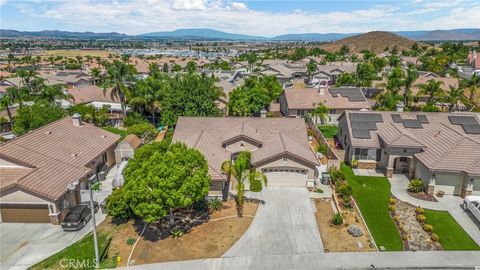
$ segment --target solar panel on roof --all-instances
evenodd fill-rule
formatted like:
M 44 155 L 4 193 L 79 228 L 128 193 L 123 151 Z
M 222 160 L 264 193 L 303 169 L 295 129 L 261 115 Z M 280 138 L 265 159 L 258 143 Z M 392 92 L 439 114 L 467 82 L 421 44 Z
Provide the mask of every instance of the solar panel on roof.
M 404 127 L 407 128 L 422 128 L 422 124 L 418 120 L 414 119 L 404 119 L 403 122 Z
M 391 116 L 393 121 L 395 122 L 393 123 L 401 123 L 404 121 L 400 118 L 402 117 L 398 114 L 392 114 Z
M 328 90 L 332 96 L 337 97 L 338 97 L 339 94 L 344 97 L 347 97 L 349 101 L 355 102 L 360 101 L 366 101 L 366 99 L 363 94 L 360 88 L 331 88 Z
M 476 124 L 472 125 L 471 125 L 466 124 L 462 125 L 463 130 L 464 128 L 465 133 L 470 134 L 480 134 L 480 125 Z
M 449 120 L 450 120 L 451 124 L 457 125 L 461 125 L 466 124 L 470 125 L 474 124 L 478 124 L 478 123 L 475 118 L 476 117 L 470 116 L 448 116 Z
M 354 138 L 361 139 L 369 139 L 371 138 L 370 133 L 370 131 L 365 129 L 352 129 L 352 134 Z
M 429 122 L 426 116 L 427 115 L 417 115 L 417 119 L 423 124 L 428 124 Z

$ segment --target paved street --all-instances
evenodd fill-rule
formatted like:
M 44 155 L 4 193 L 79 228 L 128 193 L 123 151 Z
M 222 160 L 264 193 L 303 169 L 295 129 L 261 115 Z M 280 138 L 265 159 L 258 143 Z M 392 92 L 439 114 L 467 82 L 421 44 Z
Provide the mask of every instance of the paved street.
M 249 256 L 260 254 L 269 255 L 323 252 L 323 247 L 317 225 L 314 213 L 314 209 L 311 203 L 307 189 L 303 188 L 285 187 L 269 187 L 260 194 L 259 198 L 265 202 L 259 206 L 255 217 L 247 232 L 222 256 L 226 257 Z

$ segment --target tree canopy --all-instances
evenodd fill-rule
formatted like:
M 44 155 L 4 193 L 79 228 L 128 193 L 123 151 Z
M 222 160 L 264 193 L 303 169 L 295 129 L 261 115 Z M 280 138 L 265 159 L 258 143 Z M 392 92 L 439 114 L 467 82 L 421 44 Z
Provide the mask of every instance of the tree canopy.
M 16 113 L 17 113 L 14 119 L 13 131 L 15 135 L 19 136 L 29 131 L 37 128 L 59 119 L 66 115 L 65 111 L 56 103 L 50 102 L 43 100 L 37 100 L 33 105 L 29 106 L 24 105 L 19 108 Z

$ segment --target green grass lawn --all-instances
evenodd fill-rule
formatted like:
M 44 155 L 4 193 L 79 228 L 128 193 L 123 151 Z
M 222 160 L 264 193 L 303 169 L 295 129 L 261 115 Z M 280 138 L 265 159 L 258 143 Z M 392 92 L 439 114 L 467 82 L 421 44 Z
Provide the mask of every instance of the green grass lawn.
M 321 131 L 325 138 L 333 138 L 333 136 L 337 134 L 337 129 L 339 128 L 335 125 L 319 125 L 318 127 L 320 131 Z
M 67 267 L 66 268 L 63 266 L 69 262 L 64 259 L 71 260 L 78 260 L 77 266 L 84 264 L 78 269 L 94 269 L 94 264 L 95 256 L 93 242 L 93 236 L 91 232 L 89 234 L 77 242 L 69 246 L 63 250 L 53 255 L 31 267 L 30 269 L 71 269 Z M 108 234 L 100 232 L 96 235 L 98 235 L 99 250 L 100 256 L 108 243 Z M 110 259 L 106 259 L 100 263 L 101 268 L 110 268 L 115 267 L 115 263 Z
M 389 251 L 399 251 L 403 250 L 403 243 L 399 233 L 392 219 L 391 219 L 388 207 L 388 201 L 391 195 L 390 188 L 390 184 L 387 178 L 383 177 L 355 176 L 352 170 L 349 166 L 342 164 L 341 166 L 341 170 L 346 176 L 348 182 L 353 189 L 353 196 L 357 203 L 371 233 L 378 247 L 383 246 Z
M 435 233 L 440 237 L 440 243 L 445 250 L 480 250 L 480 246 L 476 244 L 474 240 L 469 236 L 455 220 L 447 211 L 440 211 L 428 210 L 426 209 L 424 214 L 427 218 L 426 223 L 431 224 Z
M 125 138 L 128 134 L 129 133 L 125 130 L 124 130 L 109 126 L 105 127 L 103 127 L 103 129 L 115 134 L 117 134 L 121 136 L 121 139 Z

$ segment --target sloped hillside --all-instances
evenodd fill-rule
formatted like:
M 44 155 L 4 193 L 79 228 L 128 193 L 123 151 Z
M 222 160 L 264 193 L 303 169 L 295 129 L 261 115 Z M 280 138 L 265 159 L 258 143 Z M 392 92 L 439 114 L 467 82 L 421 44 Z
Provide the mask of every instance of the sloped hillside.
M 363 50 L 368 50 L 372 51 L 376 53 L 381 53 L 387 47 L 392 48 L 396 45 L 399 51 L 400 51 L 406 48 L 409 48 L 416 42 L 400 36 L 399 36 L 389 32 L 378 31 L 368 32 L 368 33 L 345 38 L 334 42 L 322 45 L 321 48 L 326 50 L 332 52 L 338 51 L 343 45 L 347 45 L 351 52 L 359 52 Z

